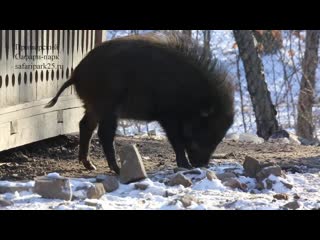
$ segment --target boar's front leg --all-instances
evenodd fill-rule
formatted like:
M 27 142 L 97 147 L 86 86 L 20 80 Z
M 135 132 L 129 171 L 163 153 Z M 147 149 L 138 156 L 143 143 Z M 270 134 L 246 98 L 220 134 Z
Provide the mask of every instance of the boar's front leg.
M 104 151 L 109 166 L 111 170 L 112 170 L 118 174 L 120 173 L 120 169 L 116 162 L 114 145 L 113 145 L 115 134 L 117 127 L 117 118 L 114 114 L 110 113 L 110 114 L 99 122 L 98 135 Z
M 79 124 L 80 132 L 80 136 L 79 157 L 79 161 L 83 163 L 84 167 L 89 170 L 95 170 L 96 168 L 93 164 L 88 158 L 90 143 L 92 136 L 93 132 L 97 126 L 97 121 L 95 117 L 87 111 L 86 112 L 84 116 L 81 120 Z
M 188 169 L 192 168 L 185 154 L 185 149 L 182 132 L 182 128 L 178 121 L 172 117 L 172 118 L 160 121 L 159 121 L 166 133 L 168 139 L 176 155 L 176 158 L 177 166 L 183 168 L 188 168 Z

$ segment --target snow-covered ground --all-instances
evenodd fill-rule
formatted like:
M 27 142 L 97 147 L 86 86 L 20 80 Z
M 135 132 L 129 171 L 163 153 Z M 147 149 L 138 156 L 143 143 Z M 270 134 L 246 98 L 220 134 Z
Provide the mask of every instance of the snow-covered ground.
M 135 182 L 127 185 L 120 184 L 120 187 L 116 191 L 104 194 L 99 200 L 88 199 L 68 201 L 53 199 L 45 199 L 31 191 L 26 191 L 0 194 L 0 199 L 11 201 L 14 205 L 0 208 L 8 210 L 26 209 L 46 210 L 44 209 L 63 210 L 107 210 L 111 209 L 122 210 L 142 210 L 147 209 L 170 210 L 182 210 L 186 209 L 195 210 L 235 209 L 246 210 L 273 210 L 282 209 L 285 204 L 295 201 L 299 204 L 299 209 L 320 209 L 320 173 L 286 173 L 286 178 L 272 176 L 270 174 L 269 179 L 275 182 L 271 190 L 264 190 L 260 191 L 256 189 L 256 179 L 242 176 L 243 170 L 242 165 L 236 164 L 230 165 L 212 165 L 210 169 L 217 174 L 230 171 L 230 170 L 238 175 L 237 179 L 242 183 L 246 184 L 247 188 L 244 190 L 227 188 L 219 179 L 207 180 L 205 171 L 199 169 L 199 174 L 190 174 L 186 175 L 193 183 L 192 187 L 174 186 L 167 186 L 164 182 L 173 175 L 173 171 L 159 172 L 140 182 L 149 185 L 145 190 L 139 190 L 135 188 Z M 71 185 L 75 195 L 81 195 L 81 190 L 75 191 L 80 186 L 89 185 L 95 182 L 95 177 L 91 179 L 71 179 Z M 23 183 L 17 183 L 5 181 L 0 181 L 0 186 L 26 186 L 33 187 L 34 181 Z M 288 196 L 288 200 L 276 200 L 273 196 L 278 193 L 284 193 Z M 181 199 L 184 195 L 193 201 L 188 207 L 184 207 Z M 280 181 L 293 185 L 293 189 L 288 189 Z

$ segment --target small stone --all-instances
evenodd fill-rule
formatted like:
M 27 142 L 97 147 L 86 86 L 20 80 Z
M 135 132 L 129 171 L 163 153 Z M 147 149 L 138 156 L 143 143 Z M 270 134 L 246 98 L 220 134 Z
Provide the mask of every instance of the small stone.
M 293 188 L 293 185 L 289 183 L 282 181 L 280 181 L 286 188 L 291 189 Z
M 257 190 L 261 191 L 262 190 L 264 189 L 264 184 L 261 182 L 257 182 L 256 186 Z
M 168 191 L 165 191 L 164 197 L 168 197 L 176 195 L 176 194 L 172 192 L 167 190 Z
M 92 186 L 88 189 L 87 194 L 87 198 L 92 199 L 99 199 L 106 193 L 105 190 L 104 185 L 101 183 L 95 183 L 94 186 Z
M 273 181 L 269 180 L 271 179 L 266 179 L 266 185 L 267 189 L 270 189 L 268 190 L 272 189 L 273 185 Z
M 0 186 L 0 194 L 7 193 L 13 193 L 17 191 L 17 192 L 26 191 L 30 191 L 28 190 L 32 189 L 32 187 L 22 186 L 24 187 L 18 186 L 10 186 L 12 187 L 6 186 Z
M 222 184 L 224 185 L 233 189 L 239 188 L 237 189 L 245 190 L 247 189 L 247 185 L 239 182 L 237 179 L 231 178 L 232 179 L 228 179 Z
M 284 208 L 296 210 L 297 209 L 301 206 L 300 205 L 297 201 L 292 201 L 294 202 L 290 202 L 286 204 L 283 206 Z
M 295 193 L 293 197 L 296 201 L 297 200 L 301 198 L 300 197 L 299 195 Z
M 137 181 L 147 178 L 147 176 L 142 160 L 140 153 L 138 151 L 137 147 L 134 145 L 124 145 L 119 153 L 119 154 L 121 162 L 120 177 L 120 181 L 121 183 L 126 184 Z
M 218 179 L 215 173 L 215 172 L 208 170 L 206 172 L 206 176 L 208 180 L 212 181 L 214 179 Z
M 262 168 L 260 162 L 254 158 L 249 156 L 246 156 L 245 159 L 244 164 L 243 162 L 244 171 L 247 176 L 252 178 L 256 177 L 257 173 L 261 171 Z
M 282 176 L 283 174 L 280 166 L 271 166 L 269 167 L 263 168 L 261 171 L 256 174 L 256 178 L 259 182 L 262 181 L 267 178 L 271 175 L 278 176 Z
M 189 207 L 190 205 L 191 207 L 192 202 L 196 200 L 195 199 L 193 196 L 189 195 L 184 195 L 180 200 L 184 207 L 185 208 Z
M 84 204 L 88 206 L 96 207 L 98 207 L 96 206 L 100 204 L 96 201 L 93 201 L 89 199 L 86 199 L 84 202 Z
M 118 189 L 119 187 L 119 183 L 117 177 L 113 176 L 106 176 L 106 177 L 102 182 L 102 183 L 104 187 L 106 192 L 112 192 Z
M 280 193 L 273 195 L 273 199 L 274 198 L 278 200 L 288 200 L 288 195 L 284 193 Z
M 34 192 L 40 195 L 44 198 L 53 199 L 60 199 L 68 201 L 70 201 L 72 197 L 72 191 L 70 182 L 68 178 L 62 178 L 64 177 L 56 178 L 52 178 L 45 176 L 43 177 L 39 177 L 35 179 L 35 184 L 33 189 L 33 193 Z
M 135 186 L 135 189 L 141 190 L 145 190 L 150 186 L 148 184 L 144 183 L 137 183 L 133 186 Z
M 183 172 L 187 171 L 190 169 L 179 167 L 173 169 L 174 173 Z
M 227 181 L 229 179 L 238 177 L 233 173 L 231 172 L 224 172 L 226 173 L 216 174 L 216 175 L 219 180 L 223 182 Z
M 274 132 L 270 137 L 270 139 L 278 139 L 285 138 L 289 138 L 289 133 L 285 130 L 281 130 Z
M 102 182 L 109 176 L 105 175 L 101 174 L 102 175 L 97 175 L 96 178 L 96 182 Z
M 198 169 L 190 169 L 192 170 L 188 170 L 184 172 L 182 173 L 184 174 L 193 174 L 198 175 L 202 174 L 202 171 Z
M 2 199 L 0 199 L 0 207 L 5 207 L 13 205 L 13 202 Z
M 183 185 L 185 187 L 190 187 L 192 184 L 191 180 L 186 177 L 181 173 L 177 173 L 174 177 L 170 179 L 169 184 L 171 186 L 179 185 Z

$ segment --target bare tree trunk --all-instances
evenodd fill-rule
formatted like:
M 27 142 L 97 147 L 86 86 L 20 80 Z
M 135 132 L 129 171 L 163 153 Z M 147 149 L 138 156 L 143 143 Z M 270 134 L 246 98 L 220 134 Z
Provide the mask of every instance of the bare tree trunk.
M 234 30 L 233 32 L 239 49 L 239 53 L 244 65 L 246 76 L 248 88 L 251 98 L 255 114 L 257 127 L 257 135 L 267 140 L 271 135 L 279 129 L 278 122 L 276 118 L 277 113 L 271 99 L 265 80 L 264 71 L 262 61 L 258 53 L 257 48 L 257 43 L 252 33 L 252 31 L 248 30 Z
M 139 34 L 139 30 L 131 30 L 131 34 L 134 35 L 138 35 Z
M 247 128 L 245 118 L 244 111 L 243 96 L 241 80 L 240 69 L 240 56 L 237 56 L 237 75 L 239 87 L 240 98 L 241 110 L 243 124 L 244 128 L 244 132 L 246 133 L 247 132 Z
M 203 37 L 204 45 L 205 53 L 209 55 L 210 57 L 211 55 L 210 43 L 211 41 L 211 31 L 209 30 L 203 30 Z
M 276 80 L 275 65 L 274 61 L 273 56 L 271 57 L 272 63 L 272 74 L 273 86 L 274 90 L 273 88 L 275 95 L 275 103 L 274 101 L 275 108 L 276 110 L 279 114 L 277 114 L 277 118 L 278 122 L 280 122 L 280 112 L 278 110 L 279 106 L 278 104 L 279 94 L 277 88 Z
M 319 35 L 320 30 L 307 30 L 306 35 L 306 45 L 304 57 L 302 65 L 303 71 L 300 88 L 300 91 L 298 103 L 298 108 L 297 131 L 297 135 L 309 140 L 314 140 L 314 129 L 312 115 L 312 108 L 314 99 L 315 81 L 316 70 L 318 61 Z
M 192 36 L 192 30 L 182 30 L 182 33 L 186 35 L 191 38 Z
M 136 121 L 135 124 L 136 127 L 138 131 L 138 133 L 141 133 L 141 127 L 140 122 Z
M 196 30 L 196 40 L 198 43 L 199 37 L 199 30 Z
M 146 127 L 147 133 L 149 136 L 149 129 L 148 122 L 146 122 Z

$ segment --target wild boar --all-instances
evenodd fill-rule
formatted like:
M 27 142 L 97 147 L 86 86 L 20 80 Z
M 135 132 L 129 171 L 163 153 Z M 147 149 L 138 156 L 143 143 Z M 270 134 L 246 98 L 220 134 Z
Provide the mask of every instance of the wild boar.
M 117 126 L 117 122 L 120 118 L 147 121 L 158 121 L 163 128 L 175 153 L 177 166 L 186 168 L 206 166 L 213 152 L 233 123 L 234 114 L 233 91 L 233 86 L 231 77 L 217 59 L 213 58 L 196 42 L 187 36 L 177 32 L 165 32 L 123 37 L 108 41 L 97 46 L 86 55 L 74 70 L 71 77 L 60 89 L 54 98 L 45 107 L 52 107 L 57 101 L 60 95 L 67 87 L 74 85 L 79 98 L 84 102 L 85 114 L 79 124 L 80 132 L 80 138 L 79 159 L 87 169 L 96 169 L 88 157 L 88 151 L 93 132 L 98 125 L 98 135 L 108 162 L 109 167 L 118 174 L 120 169 L 116 161 L 113 143 Z

